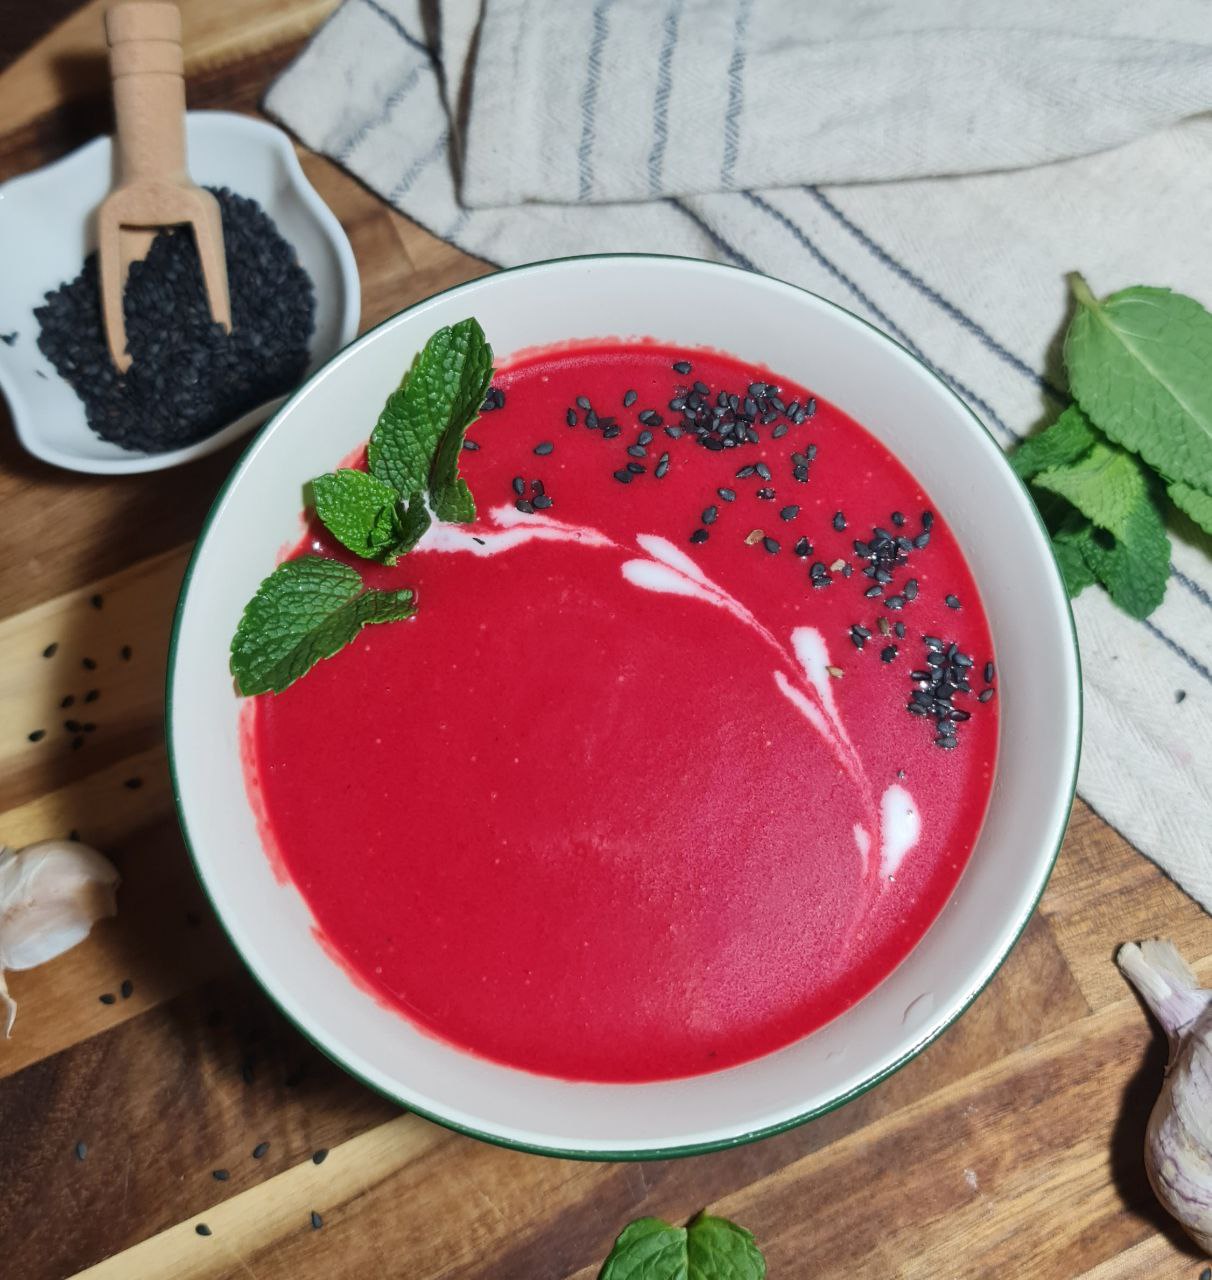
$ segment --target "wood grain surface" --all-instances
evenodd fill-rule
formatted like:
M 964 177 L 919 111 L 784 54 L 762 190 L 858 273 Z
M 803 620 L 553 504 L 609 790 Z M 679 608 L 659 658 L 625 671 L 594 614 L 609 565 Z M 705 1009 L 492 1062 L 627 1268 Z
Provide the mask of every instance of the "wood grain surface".
M 1170 934 L 1212 986 L 1212 920 L 1080 802 L 1049 889 L 1016 950 L 971 1010 L 921 1057 L 851 1105 L 797 1130 L 736 1151 L 659 1164 L 611 1165 L 543 1159 L 486 1146 L 400 1112 L 331 1065 L 278 1015 L 244 971 L 202 898 L 177 831 L 166 772 L 161 715 L 168 626 L 191 540 L 240 446 L 167 474 L 101 479 L 52 470 L 22 453 L 0 408 L 0 656 L 0 841 L 13 846 L 73 831 L 111 854 L 123 874 L 119 913 L 63 958 L 9 980 L 20 1010 L 12 1041 L 0 1044 L 0 1276 L 28 1280 L 75 1275 L 152 1280 L 592 1279 L 619 1229 L 642 1213 L 682 1220 L 706 1206 L 754 1231 L 775 1277 L 1037 1277 L 1060 1280 L 1196 1279 L 1205 1263 L 1155 1204 L 1142 1172 L 1142 1133 L 1164 1066 L 1163 1044 L 1112 965 L 1116 944 L 1142 935 Z M 43 164 L 109 127 L 99 2 L 5 0 L 0 9 L 0 180 Z M 333 7 L 333 0 L 183 0 L 190 105 L 255 112 L 264 90 Z M 348 231 L 363 280 L 363 327 L 440 288 L 491 269 L 426 235 L 325 160 L 301 151 L 305 171 Z

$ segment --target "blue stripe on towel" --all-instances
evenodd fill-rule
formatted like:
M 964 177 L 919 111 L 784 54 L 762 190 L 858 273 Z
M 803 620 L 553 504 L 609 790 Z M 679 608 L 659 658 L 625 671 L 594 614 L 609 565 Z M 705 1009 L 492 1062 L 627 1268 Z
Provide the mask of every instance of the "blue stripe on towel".
M 743 76 L 746 58 L 746 41 L 752 0 L 738 0 L 734 26 L 733 48 L 728 70 L 729 94 L 724 123 L 724 148 L 721 172 L 721 189 L 727 191 L 733 189 L 734 181 L 733 176 L 738 153 L 739 131 L 739 118 L 743 105 L 744 91 Z
M 668 136 L 668 106 L 671 89 L 671 67 L 673 54 L 678 35 L 678 24 L 684 0 L 675 0 L 666 11 L 663 21 L 663 35 L 659 56 L 653 115 L 653 141 L 648 162 L 649 194 L 656 198 L 660 193 L 664 157 Z
M 593 173 L 592 154 L 595 137 L 595 111 L 602 66 L 602 55 L 608 31 L 607 13 L 615 0 L 597 0 L 592 15 L 592 36 L 587 59 L 586 78 L 581 100 L 582 130 L 578 153 L 578 200 L 585 201 L 591 196 L 593 185 Z

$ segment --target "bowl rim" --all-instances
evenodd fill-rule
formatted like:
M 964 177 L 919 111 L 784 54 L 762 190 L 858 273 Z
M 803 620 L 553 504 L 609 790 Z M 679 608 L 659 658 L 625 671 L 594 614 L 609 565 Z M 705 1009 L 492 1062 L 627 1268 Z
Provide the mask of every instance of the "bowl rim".
M 167 469 L 205 457 L 251 432 L 259 421 L 266 425 L 291 396 L 276 396 L 252 408 L 200 441 L 156 454 L 132 450 L 110 459 L 94 459 L 49 445 L 35 424 L 35 416 L 26 409 L 20 379 L 7 369 L 5 360 L 0 356 L 0 391 L 9 406 L 13 432 L 24 449 L 44 463 L 81 474 L 108 475 L 142 474 Z M 294 146 L 284 130 L 268 121 L 234 112 L 215 110 L 191 110 L 186 113 L 186 125 L 242 134 L 276 153 L 284 164 L 292 190 L 320 226 L 335 255 L 344 293 L 336 350 L 308 376 L 308 381 L 356 337 L 361 308 L 361 283 L 352 249 L 344 228 L 306 176 Z M 0 200 L 28 187 L 36 189 L 45 182 L 59 180 L 62 171 L 78 164 L 94 152 L 110 152 L 113 144 L 110 134 L 99 134 L 50 163 L 0 182 Z
M 326 361 L 302 382 L 254 435 L 220 487 L 205 518 L 187 564 L 173 618 L 167 661 L 165 704 L 167 754 L 173 800 L 183 840 L 199 882 L 223 930 L 250 973 L 281 1014 L 317 1049 L 361 1084 L 398 1105 L 449 1130 L 501 1147 L 548 1157 L 611 1163 L 670 1159 L 735 1148 L 788 1131 L 844 1106 L 900 1070 L 950 1028 L 986 989 L 1020 939 L 1044 894 L 1065 838 L 1076 793 L 1084 717 L 1082 672 L 1077 630 L 1071 602 L 1045 526 L 1026 485 L 1010 465 L 992 432 L 958 392 L 913 352 L 871 322 L 835 302 L 801 286 L 741 267 L 683 255 L 634 252 L 608 252 L 556 257 L 504 268 L 433 292 L 384 318 Z M 336 1049 L 325 1044 L 283 1004 L 246 955 L 216 905 L 192 841 L 181 795 L 175 746 L 173 690 L 179 639 L 193 574 L 214 521 L 230 488 L 242 475 L 265 435 L 322 374 L 379 330 L 432 301 L 499 276 L 520 275 L 561 265 L 618 260 L 678 262 L 707 270 L 757 277 L 793 290 L 866 327 L 908 356 L 960 406 L 979 431 L 994 445 L 1009 478 L 1019 487 L 1048 548 L 1069 628 L 1071 646 L 1066 652 L 1075 701 L 1074 736 L 1068 748 L 1069 772 L 1060 794 L 1068 794 L 1055 844 L 1039 871 L 1039 886 L 1028 908 L 1014 922 L 1008 942 L 976 976 L 958 1007 L 895 1060 L 872 1072 L 849 1090 L 787 1119 L 737 1135 L 659 1147 L 618 1148 L 572 1147 L 523 1140 L 481 1130 L 415 1104 L 403 1090 L 393 1091 L 349 1066 Z

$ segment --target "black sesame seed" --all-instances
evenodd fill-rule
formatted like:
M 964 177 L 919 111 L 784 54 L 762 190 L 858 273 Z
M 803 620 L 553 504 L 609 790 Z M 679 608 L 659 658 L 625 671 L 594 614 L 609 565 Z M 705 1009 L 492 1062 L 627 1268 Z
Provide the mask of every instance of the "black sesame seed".
M 930 535 L 927 531 L 916 536 L 912 541 L 912 545 L 918 549 L 923 549 L 930 543 Z
M 916 599 L 919 589 L 919 585 L 917 580 L 911 578 L 906 581 L 902 592 L 906 600 L 909 601 Z
M 887 607 L 892 610 L 899 611 L 904 608 L 906 601 L 903 595 L 895 594 L 888 597 L 886 601 Z
M 78 1141 L 75 1147 L 75 1155 L 78 1161 L 84 1161 L 87 1155 L 88 1148 L 84 1141 Z
M 626 469 L 634 475 L 644 474 L 647 469 L 642 463 L 632 461 L 626 464 Z
M 851 632 L 860 636 L 865 639 L 870 638 L 871 634 L 870 630 L 860 624 L 853 624 L 851 628 Z
M 204 1237 L 208 1237 L 212 1235 L 211 1227 L 204 1223 L 198 1223 L 195 1228 L 196 1233 L 200 1236 Z
M 82 658 L 82 666 L 87 670 L 95 670 L 97 666 L 96 660 L 88 657 Z
M 795 519 L 798 515 L 800 509 L 798 505 L 793 504 L 784 507 L 780 510 L 779 515 L 783 520 L 788 521 Z
M 544 510 L 550 508 L 553 504 L 553 498 L 544 494 L 538 494 L 532 500 L 532 505 L 535 510 Z
M 567 425 L 570 427 L 575 427 L 578 421 L 576 412 L 573 408 L 569 408 L 566 412 L 565 416 Z
M 112 993 L 102 993 L 98 998 L 100 1002 L 105 1005 L 112 1005 L 116 1003 L 116 996 Z
M 780 424 L 773 429 L 772 434 L 772 439 L 780 439 L 786 435 L 789 429 L 786 424 Z
M 905 516 L 899 511 L 895 511 L 891 513 L 891 522 L 896 527 L 902 527 L 905 523 Z
M 733 502 L 736 496 L 735 491 L 729 488 L 720 487 L 716 492 L 721 499 L 726 502 Z
M 534 512 L 535 508 L 533 503 L 529 500 L 520 498 L 515 501 L 515 508 L 520 512 L 526 514 L 530 514 Z
M 640 458 L 647 457 L 647 449 L 642 445 L 638 444 L 634 444 L 627 447 L 626 451 L 631 457 Z
M 575 404 L 583 410 L 588 411 L 591 409 L 591 403 L 587 396 L 583 395 L 576 397 Z
M 74 719 L 69 719 L 64 721 L 64 728 L 69 732 L 75 733 L 81 731 L 81 726 L 80 722 Z
M 846 520 L 843 512 L 839 510 L 834 515 L 832 520 L 833 528 L 837 531 L 843 531 L 846 527 Z
M 767 464 L 762 461 L 754 465 L 756 472 L 760 479 L 769 482 L 772 478 L 772 474 Z
M 589 429 L 597 429 L 599 425 L 599 418 L 595 411 L 590 410 L 586 413 L 585 422 L 585 426 Z
M 701 520 L 704 525 L 709 525 L 715 522 L 718 516 L 718 507 L 713 505 L 706 508 L 701 514 Z
M 865 644 L 865 638 L 852 630 L 850 634 L 850 638 L 853 644 L 857 649 L 862 650 Z
M 983 674 L 986 684 L 992 684 L 995 674 L 995 667 L 993 661 L 989 661 L 984 665 Z
M 896 645 L 890 644 L 881 649 L 880 656 L 882 661 L 886 663 L 892 662 L 896 657 L 898 653 L 898 649 Z
M 676 396 L 668 402 L 669 409 L 674 412 L 682 412 L 686 407 L 686 401 L 684 397 L 680 396 Z
M 535 446 L 533 451 L 535 455 L 542 456 L 550 455 L 554 449 L 554 444 L 551 442 L 542 442 Z
M 660 425 L 662 420 L 660 415 L 654 409 L 648 409 L 641 412 L 638 416 L 638 420 L 644 425 L 654 427 Z
M 693 384 L 694 391 L 701 396 L 709 396 L 710 390 L 708 386 L 701 381 L 695 381 Z M 688 372 L 689 368 L 685 371 Z
M 679 360 L 672 363 L 672 369 L 676 372 L 682 375 L 690 374 L 692 367 L 691 362 L 684 360 Z
M 641 432 L 637 438 L 637 443 L 642 446 L 647 446 L 653 441 L 653 433 L 649 430 L 645 430 Z
M 780 543 L 774 538 L 769 536 L 765 536 L 762 541 L 766 551 L 771 554 L 776 554 L 780 549 Z
M 620 435 L 622 429 L 616 425 L 605 427 L 602 434 L 604 439 L 614 439 Z
M 516 495 L 521 496 L 524 494 L 526 486 L 523 476 L 516 476 L 511 480 L 512 489 Z
M 54 656 L 59 647 L 57 642 L 52 642 L 46 646 L 42 652 L 42 656 L 44 659 L 48 659 Z
M 103 597 L 100 593 L 90 596 L 90 603 L 93 608 L 99 610 L 103 607 Z
M 216 1169 L 212 1171 L 212 1178 L 217 1181 L 224 1182 L 229 1179 L 230 1175 L 229 1171 L 226 1169 Z
M 628 389 L 624 394 L 622 403 L 625 408 L 629 408 L 635 403 L 638 398 L 637 392 L 633 389 Z
M 753 465 L 746 465 L 737 470 L 735 474 L 735 479 L 746 479 L 756 474 L 757 468 Z
M 45 729 L 38 729 L 29 732 L 27 736 L 30 743 L 35 743 L 41 741 L 46 735 Z
M 978 701 L 982 703 L 986 703 L 994 697 L 995 693 L 995 688 L 989 687 L 982 690 L 978 696 Z
M 897 621 L 894 625 L 895 634 L 900 638 L 904 638 L 906 632 L 905 623 L 901 621 Z
M 666 426 L 664 429 L 666 435 L 672 439 L 679 439 L 684 433 L 684 428 L 675 425 L 673 426 Z
M 614 478 L 620 483 L 627 484 L 631 482 L 632 476 L 630 472 L 624 469 L 619 469 L 612 473 Z
M 874 598 L 883 594 L 883 586 L 876 584 L 866 589 L 864 594 L 866 598 Z
M 655 478 L 662 479 L 668 472 L 670 465 L 670 454 L 666 452 L 661 455 L 654 472 Z
M 793 478 L 798 482 L 803 483 L 807 481 L 808 477 L 808 469 L 806 465 L 800 464 L 793 467 Z
M 921 515 L 921 524 L 923 529 L 928 531 L 932 528 L 935 517 L 931 511 L 927 510 Z
M 938 637 L 927 635 L 923 637 L 923 641 L 927 648 L 933 651 L 940 652 L 944 650 L 945 646 L 942 641 Z
M 701 544 L 707 541 L 709 535 L 706 528 L 698 528 L 691 534 L 689 539 L 692 544 Z
M 794 545 L 794 553 L 800 557 L 805 557 L 812 553 L 813 547 L 806 536 L 801 536 Z
M 774 500 L 775 496 L 775 491 L 770 488 L 761 488 L 756 491 L 756 498 L 763 500 Z
M 270 1145 L 269 1141 L 262 1141 L 256 1145 L 252 1151 L 252 1158 L 260 1160 L 268 1151 Z
M 120 656 L 123 661 L 128 661 L 132 658 L 133 651 L 130 645 L 124 645 L 120 651 Z
M 313 1210 L 310 1214 L 310 1222 L 313 1230 L 317 1230 L 321 1228 L 323 1224 L 323 1220 L 320 1214 Z
M 327 1148 L 316 1149 L 311 1158 L 314 1165 L 320 1165 L 327 1158 L 328 1152 Z
M 945 597 L 944 602 L 951 609 L 956 610 L 960 608 L 961 604 L 959 598 L 953 594 L 950 594 Z

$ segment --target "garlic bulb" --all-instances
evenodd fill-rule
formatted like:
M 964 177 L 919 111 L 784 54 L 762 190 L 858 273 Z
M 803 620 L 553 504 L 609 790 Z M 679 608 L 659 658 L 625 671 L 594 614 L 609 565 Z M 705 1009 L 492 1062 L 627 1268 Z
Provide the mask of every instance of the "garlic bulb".
M 104 856 L 88 846 L 71 841 L 49 840 L 30 845 L 18 852 L 0 846 L 0 1001 L 7 1013 L 5 1035 L 10 1036 L 17 1009 L 4 981 L 4 971 L 30 969 L 58 956 L 84 939 L 97 919 L 116 914 L 116 890 L 120 878 L 115 868 Z
M 1148 1178 L 1159 1200 L 1204 1250 L 1212 1253 L 1212 1010 L 1212 991 L 1199 989 L 1197 979 L 1170 941 L 1151 940 L 1120 947 L 1116 962 L 1166 1031 L 1170 1045 L 1170 1055 L 1162 1088 L 1147 1125 L 1145 1161 Z

